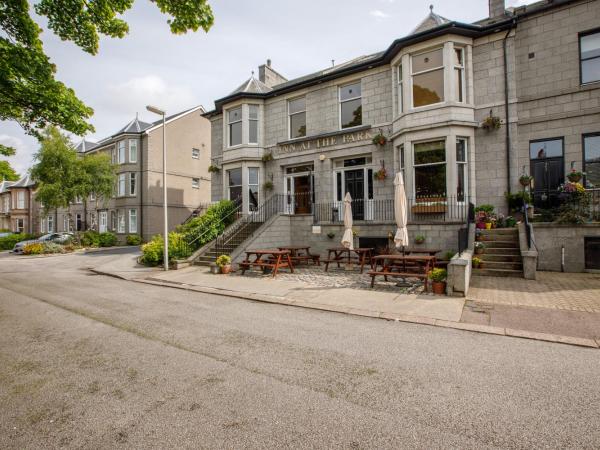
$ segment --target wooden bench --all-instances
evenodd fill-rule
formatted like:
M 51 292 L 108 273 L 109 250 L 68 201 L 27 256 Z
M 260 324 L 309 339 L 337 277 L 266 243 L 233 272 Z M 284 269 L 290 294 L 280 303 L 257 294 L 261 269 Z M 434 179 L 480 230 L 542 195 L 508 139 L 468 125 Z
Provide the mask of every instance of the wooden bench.
M 291 273 L 294 273 L 293 264 L 290 257 L 290 252 L 286 250 L 274 250 L 267 249 L 263 250 L 254 250 L 246 251 L 246 259 L 239 264 L 239 266 L 242 271 L 242 275 L 244 275 L 246 271 L 252 267 L 260 267 L 264 271 L 268 268 L 272 269 L 272 275 L 274 278 L 280 268 L 289 268 Z M 251 260 L 252 255 L 255 259 Z
M 383 276 L 385 280 L 389 277 L 419 278 L 424 280 L 425 291 L 428 292 L 428 285 L 427 280 L 430 270 L 435 267 L 436 260 L 435 256 L 400 255 L 396 254 L 392 255 L 380 255 L 373 257 L 373 270 L 367 273 L 371 278 L 371 287 L 374 287 L 375 277 L 379 276 Z M 378 270 L 379 266 L 381 266 L 381 270 Z
M 423 278 L 425 281 L 424 285 L 427 292 L 427 285 L 426 281 L 428 274 L 419 273 L 413 272 L 405 272 L 383 271 L 371 271 L 367 273 L 371 278 L 371 288 L 373 288 L 376 275 L 377 276 L 384 276 L 385 281 L 388 281 L 389 276 L 395 277 L 412 278 Z

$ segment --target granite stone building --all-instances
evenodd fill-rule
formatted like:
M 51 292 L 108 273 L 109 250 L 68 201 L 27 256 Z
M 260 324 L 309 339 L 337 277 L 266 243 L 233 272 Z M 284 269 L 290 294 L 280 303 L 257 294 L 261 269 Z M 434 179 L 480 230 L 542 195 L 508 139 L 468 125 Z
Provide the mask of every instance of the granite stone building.
M 445 224 L 464 222 L 465 204 L 493 203 L 499 212 L 507 213 L 505 194 L 520 190 L 519 176 L 530 173 L 534 178 L 536 204 L 549 200 L 571 167 L 587 171 L 587 187 L 600 186 L 600 0 L 549 0 L 507 10 L 503 0 L 489 0 L 489 17 L 474 23 L 462 23 L 439 16 L 432 10 L 415 29 L 379 53 L 364 56 L 290 81 L 274 69 L 270 61 L 259 67 L 257 78 L 253 76 L 227 95 L 215 101 L 215 109 L 205 114 L 212 124 L 212 163 L 221 169 L 212 179 L 212 200 L 241 198 L 246 212 L 250 212 L 273 194 L 286 195 L 288 214 L 316 213 L 330 219 L 348 191 L 359 206 L 354 218 L 360 226 L 375 225 L 390 218 L 385 210 L 393 194 L 393 173 L 403 171 L 410 208 L 409 223 L 429 225 L 429 213 L 445 213 Z M 390 226 L 373 231 L 380 234 Z M 451 248 L 452 242 L 439 243 Z
M 62 209 L 40 218 L 38 232 L 95 230 L 101 232 L 110 231 L 116 233 L 121 241 L 129 234 L 139 234 L 146 240 L 157 234 L 162 234 L 163 220 L 162 148 L 163 130 L 162 120 L 151 123 L 143 122 L 136 117 L 116 133 L 96 143 L 84 140 L 76 148 L 81 155 L 102 152 L 111 155 L 112 161 L 117 167 L 116 182 L 112 199 L 103 199 L 92 196 L 85 202 L 80 198 L 68 209 Z M 210 163 L 210 122 L 202 116 L 204 109 L 200 106 L 166 117 L 167 174 L 169 228 L 173 229 L 188 218 L 193 212 L 206 206 L 210 201 L 210 174 L 208 170 Z
M 14 182 L 3 180 L 0 184 L 0 230 L 7 230 L 18 233 L 36 233 L 38 227 L 39 205 L 34 196 L 35 190 L 35 184 L 28 174 Z

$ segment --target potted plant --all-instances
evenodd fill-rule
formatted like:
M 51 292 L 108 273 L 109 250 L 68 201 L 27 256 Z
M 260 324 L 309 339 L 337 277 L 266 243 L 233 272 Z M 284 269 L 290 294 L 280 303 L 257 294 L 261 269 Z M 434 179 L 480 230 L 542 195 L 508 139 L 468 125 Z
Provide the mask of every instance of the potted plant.
M 271 153 L 265 153 L 262 157 L 262 161 L 265 162 L 265 163 L 273 160 L 273 154 Z
M 501 125 L 501 120 L 498 116 L 493 116 L 491 111 L 490 110 L 490 115 L 484 119 L 481 125 L 482 128 L 489 131 L 497 129 L 499 129 Z
M 507 216 L 505 219 L 505 225 L 507 228 L 511 228 L 515 227 L 517 222 L 515 218 L 512 216 Z
M 483 254 L 485 249 L 485 245 L 483 242 L 477 241 L 474 245 L 475 254 Z
M 444 260 L 450 261 L 456 253 L 455 251 L 447 251 L 444 255 Z
M 215 165 L 210 165 L 208 168 L 208 172 L 211 173 L 216 173 L 220 172 L 220 168 Z
M 582 179 L 585 174 L 586 173 L 584 173 L 573 168 L 567 176 L 568 180 L 572 182 L 577 183 Z
M 387 142 L 387 138 L 384 136 L 382 131 L 380 130 L 373 138 L 372 140 L 373 144 L 377 145 L 378 146 L 384 146 Z
M 473 257 L 472 260 L 472 264 L 473 268 L 480 268 L 481 266 L 482 261 L 481 259 L 477 257 Z
M 332 231 L 331 231 L 327 233 L 327 237 L 330 239 L 333 239 L 335 237 L 335 233 Z
M 263 186 L 263 188 L 267 191 L 269 191 L 273 190 L 274 186 L 273 182 L 271 181 L 266 181 Z
M 227 274 L 231 272 L 231 260 L 230 256 L 224 254 L 219 256 L 216 260 L 216 264 L 220 269 L 222 274 Z
M 375 180 L 382 181 L 384 181 L 387 177 L 387 172 L 385 168 L 383 166 L 382 168 L 375 172 L 374 175 Z
M 424 235 L 417 235 L 415 238 L 414 242 L 419 245 L 423 244 L 424 243 L 426 239 Z
M 533 177 L 529 175 L 525 174 L 522 174 L 519 179 L 519 183 L 524 187 L 528 187 L 533 179 Z
M 437 268 L 432 270 L 429 274 L 429 278 L 431 279 L 432 283 L 432 289 L 434 294 L 439 295 L 444 295 L 446 290 L 446 284 L 447 272 L 445 269 Z

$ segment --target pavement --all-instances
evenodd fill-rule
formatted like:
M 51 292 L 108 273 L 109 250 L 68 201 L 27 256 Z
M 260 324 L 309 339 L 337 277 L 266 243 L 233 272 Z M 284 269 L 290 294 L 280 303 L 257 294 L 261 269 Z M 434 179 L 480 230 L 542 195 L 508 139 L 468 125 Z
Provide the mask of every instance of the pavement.
M 599 448 L 598 407 L 600 403 L 600 353 L 594 349 L 362 317 L 266 303 L 93 275 L 87 268 L 110 263 L 123 257 L 110 251 L 92 255 L 0 261 L 0 448 L 14 449 L 33 448 L 336 448 Z

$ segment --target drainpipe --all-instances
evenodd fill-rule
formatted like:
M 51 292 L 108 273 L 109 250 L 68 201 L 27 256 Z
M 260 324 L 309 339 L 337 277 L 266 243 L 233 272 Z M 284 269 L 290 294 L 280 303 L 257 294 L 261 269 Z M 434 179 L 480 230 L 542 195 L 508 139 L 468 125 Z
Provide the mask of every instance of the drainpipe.
M 510 158 L 511 143 L 509 126 L 509 97 L 508 66 L 507 40 L 511 31 L 516 24 L 516 19 L 513 19 L 511 26 L 503 39 L 503 49 L 504 71 L 504 87 L 505 119 L 506 123 L 505 128 L 506 156 L 507 180 L 507 193 L 511 194 L 511 181 Z

